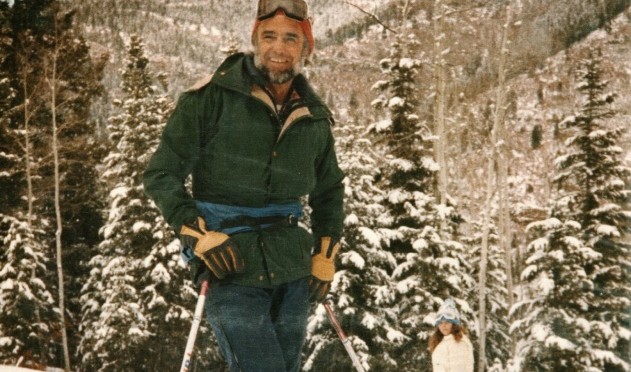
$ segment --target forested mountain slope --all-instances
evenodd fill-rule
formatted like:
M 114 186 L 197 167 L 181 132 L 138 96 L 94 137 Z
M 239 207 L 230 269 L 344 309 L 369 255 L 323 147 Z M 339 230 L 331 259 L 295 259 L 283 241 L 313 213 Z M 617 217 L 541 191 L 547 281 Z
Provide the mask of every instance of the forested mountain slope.
M 256 1 L 240 0 L 227 2 L 194 0 L 183 2 L 164 0 L 141 1 L 87 0 L 65 0 L 76 7 L 79 22 L 86 27 L 88 39 L 95 44 L 94 53 L 107 52 L 115 66 L 131 33 L 137 33 L 144 38 L 152 61 L 165 70 L 174 90 L 179 91 L 194 77 L 211 71 L 224 58 L 220 48 L 235 44 L 243 50 L 249 49 L 249 38 Z M 585 1 L 581 0 L 548 1 L 541 0 L 520 1 L 516 19 L 519 23 L 512 35 L 513 62 L 510 69 L 511 76 L 533 68 L 545 59 L 584 37 L 590 32 L 604 25 L 630 5 L 630 0 Z M 457 53 L 452 53 L 450 63 L 464 70 L 458 81 L 459 90 L 475 93 L 482 88 L 489 88 L 496 73 L 496 63 L 488 54 L 500 42 L 494 29 L 502 22 L 501 13 L 506 1 L 471 1 L 454 0 L 443 2 L 449 9 L 445 17 L 450 26 L 444 30 Z M 398 0 L 360 1 L 325 0 L 312 2 L 311 9 L 314 19 L 314 30 L 319 48 L 362 38 L 366 31 L 380 22 L 395 30 L 401 25 L 404 15 L 420 35 L 431 33 L 432 1 L 427 0 L 405 1 Z M 379 42 L 369 42 L 368 49 L 383 49 Z M 420 49 L 427 52 L 430 44 Z

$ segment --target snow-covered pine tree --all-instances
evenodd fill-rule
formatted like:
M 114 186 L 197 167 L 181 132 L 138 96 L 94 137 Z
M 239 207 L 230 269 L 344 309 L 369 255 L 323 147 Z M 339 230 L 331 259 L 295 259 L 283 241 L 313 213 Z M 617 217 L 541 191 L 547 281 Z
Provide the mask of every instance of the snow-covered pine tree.
M 511 370 L 522 371 L 596 371 L 591 363 L 597 355 L 591 345 L 590 331 L 593 325 L 589 320 L 589 304 L 594 301 L 593 283 L 585 269 L 599 259 L 600 255 L 592 249 L 584 245 L 580 238 L 581 225 L 577 222 L 570 220 L 561 221 L 556 216 L 545 220 L 532 223 L 526 229 L 536 237 L 528 246 L 528 257 L 525 262 L 526 266 L 521 275 L 522 281 L 528 284 L 528 292 L 526 298 L 516 303 L 511 311 L 511 316 L 516 319 L 511 326 L 511 332 L 517 336 L 517 357 L 512 361 Z
M 569 133 L 566 152 L 554 159 L 558 169 L 554 181 L 559 189 L 559 196 L 553 206 L 551 218 L 531 224 L 528 229 L 541 232 L 529 246 L 529 255 L 522 276 L 530 285 L 530 297 L 516 305 L 512 311 L 519 319 L 511 327 L 512 331 L 521 336 L 517 366 L 524 370 L 543 371 L 554 370 L 629 371 L 629 299 L 631 295 L 629 279 L 629 245 L 620 239 L 628 232 L 629 220 L 627 184 L 631 170 L 619 160 L 622 150 L 617 144 L 623 132 L 622 126 L 612 119 L 615 113 L 609 106 L 613 101 L 615 95 L 606 91 L 607 84 L 602 75 L 600 51 L 589 51 L 587 57 L 580 61 L 577 89 L 583 96 L 578 111 L 561 121 L 561 128 Z
M 611 106 L 616 94 L 607 91 L 608 83 L 603 76 L 601 50 L 590 50 L 585 58 L 580 61 L 577 89 L 582 95 L 577 112 L 561 121 L 561 128 L 571 133 L 566 142 L 568 152 L 556 159 L 559 171 L 555 178 L 555 182 L 563 192 L 567 207 L 563 213 L 581 224 L 579 237 L 585 245 L 599 253 L 602 258 L 585 268 L 593 283 L 594 301 L 589 304 L 590 335 L 591 347 L 598 351 L 592 358 L 593 365 L 606 371 L 630 370 L 631 355 L 629 351 L 631 336 L 631 245 L 622 238 L 631 231 L 630 191 L 627 187 L 631 178 L 631 169 L 623 164 L 621 158 L 625 154 L 620 145 L 626 124 L 615 120 L 615 111 Z
M 157 92 L 152 74 L 147 70 L 148 60 L 144 55 L 143 44 L 139 37 L 131 35 L 126 64 L 122 72 L 124 100 L 118 102 L 121 112 L 109 119 L 108 128 L 113 145 L 105 161 L 103 178 L 110 190 L 107 222 L 102 230 L 103 240 L 98 248 L 98 254 L 90 261 L 91 275 L 83 290 L 82 338 L 79 350 L 84 370 L 117 371 L 157 370 L 179 366 L 191 322 L 195 291 L 188 280 L 185 285 L 186 270 L 179 256 L 179 245 L 157 209 L 143 193 L 142 173 L 158 141 L 166 119 L 172 108 L 170 100 Z
M 454 299 L 463 315 L 465 323 L 473 318 L 471 309 L 464 299 L 473 281 L 468 275 L 464 246 L 453 239 L 460 218 L 453 207 L 453 201 L 447 198 L 448 205 L 439 204 L 436 199 L 437 165 L 433 157 L 433 132 L 422 123 L 417 112 L 417 83 L 415 79 L 421 66 L 421 60 L 412 57 L 417 41 L 413 33 L 403 30 L 395 38 L 388 58 L 381 61 L 381 66 L 386 79 L 375 84 L 374 88 L 383 92 L 372 104 L 378 109 L 385 109 L 388 117 L 374 129 L 382 134 L 387 144 L 387 155 L 382 169 L 385 213 L 379 220 L 382 225 L 387 249 L 396 257 L 397 266 L 391 274 L 396 284 L 395 309 L 399 318 L 398 328 L 404 331 L 392 340 L 402 344 L 394 355 L 398 370 L 407 371 L 429 370 L 432 366 L 430 356 L 425 350 L 429 338 L 434 329 L 433 317 L 445 298 L 450 297 Z
M 27 221 L 27 216 L 18 214 L 17 218 L 0 214 L 0 225 L 7 234 L 2 236 L 2 249 L 0 257 L 0 319 L 0 364 L 15 365 L 20 358 L 24 358 L 22 366 L 34 368 L 44 367 L 55 357 L 55 346 L 52 334 L 58 330 L 60 316 L 53 297 L 44 280 L 49 260 L 45 247 L 41 244 L 43 232 L 32 227 Z
M 350 339 L 366 370 L 383 371 L 391 369 L 397 364 L 392 355 L 392 343 L 397 341 L 390 336 L 401 333 L 396 331 L 397 314 L 393 312 L 394 296 L 389 274 L 396 263 L 391 253 L 383 249 L 383 238 L 376 224 L 383 211 L 383 192 L 375 186 L 379 159 L 364 125 L 352 120 L 336 127 L 337 150 L 341 168 L 345 171 L 346 209 L 345 232 L 332 291 L 332 303 L 336 316 Z M 325 371 L 353 370 L 351 361 L 326 319 L 325 309 L 321 305 L 310 319 L 309 326 L 307 359 L 304 370 Z

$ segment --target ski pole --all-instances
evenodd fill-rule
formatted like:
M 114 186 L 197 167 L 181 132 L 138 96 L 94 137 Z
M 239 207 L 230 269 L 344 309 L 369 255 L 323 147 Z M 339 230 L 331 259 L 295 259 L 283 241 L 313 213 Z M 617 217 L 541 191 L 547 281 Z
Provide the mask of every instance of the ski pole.
M 193 351 L 196 338 L 201 321 L 202 314 L 204 307 L 206 295 L 209 285 L 208 280 L 204 280 L 201 285 L 201 287 L 194 314 L 193 321 L 189 334 L 185 350 L 183 361 L 181 367 L 180 372 L 188 372 L 192 358 Z
M 342 343 L 350 357 L 353 365 L 358 372 L 365 372 L 359 360 L 359 359 L 352 346 L 349 339 L 346 336 L 335 316 L 328 302 L 329 301 L 324 301 L 323 304 L 327 312 L 328 316 L 340 339 Z

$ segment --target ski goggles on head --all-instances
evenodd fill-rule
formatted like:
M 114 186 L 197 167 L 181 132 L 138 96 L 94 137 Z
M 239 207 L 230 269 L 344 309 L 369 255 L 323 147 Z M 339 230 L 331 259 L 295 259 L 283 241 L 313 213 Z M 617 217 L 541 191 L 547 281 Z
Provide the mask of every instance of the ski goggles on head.
M 257 19 L 262 20 L 268 18 L 273 17 L 278 9 L 282 9 L 286 16 L 299 21 L 302 21 L 308 18 L 308 6 L 304 0 L 259 0 L 257 11 Z
M 451 324 L 459 325 L 460 323 L 459 319 L 458 318 L 443 314 L 443 315 L 438 316 L 435 320 L 435 321 L 434 325 L 437 326 L 443 321 L 453 323 Z

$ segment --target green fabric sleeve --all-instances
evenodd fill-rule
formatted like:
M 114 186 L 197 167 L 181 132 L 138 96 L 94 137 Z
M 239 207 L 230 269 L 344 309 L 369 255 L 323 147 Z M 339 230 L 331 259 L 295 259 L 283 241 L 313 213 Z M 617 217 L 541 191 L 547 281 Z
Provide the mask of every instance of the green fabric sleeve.
M 163 132 L 159 146 L 151 158 L 143 176 L 144 191 L 156 204 L 161 211 L 168 224 L 178 233 L 182 224 L 186 221 L 195 218 L 198 214 L 194 201 L 185 188 L 185 179 L 192 171 L 199 158 L 200 146 L 200 122 L 199 107 L 196 92 L 182 94 L 172 115 L 171 115 Z
M 317 183 L 315 189 L 309 194 L 309 204 L 312 209 L 311 219 L 312 225 L 312 231 L 316 241 L 322 236 L 330 236 L 340 240 L 343 231 L 344 217 L 343 202 L 344 194 L 343 173 L 339 168 L 334 147 L 334 139 L 329 129 L 327 144 L 324 152 L 318 163 L 316 168 L 317 176 Z

